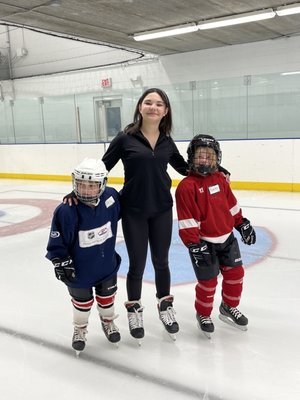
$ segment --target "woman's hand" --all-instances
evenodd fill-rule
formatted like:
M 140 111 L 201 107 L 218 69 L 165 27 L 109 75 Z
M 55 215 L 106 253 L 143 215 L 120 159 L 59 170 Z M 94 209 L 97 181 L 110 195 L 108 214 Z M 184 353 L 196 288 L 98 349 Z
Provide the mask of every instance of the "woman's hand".
M 72 204 L 78 205 L 78 200 L 74 191 L 72 191 L 72 192 L 63 197 L 63 203 L 66 204 L 68 203 L 70 207 L 71 206 L 74 205 Z

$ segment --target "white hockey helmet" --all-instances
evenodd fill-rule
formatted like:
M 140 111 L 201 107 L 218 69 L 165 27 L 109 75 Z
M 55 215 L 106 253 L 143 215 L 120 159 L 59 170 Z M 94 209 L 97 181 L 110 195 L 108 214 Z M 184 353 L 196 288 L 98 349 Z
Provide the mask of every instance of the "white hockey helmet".
M 106 186 L 107 180 L 108 171 L 107 171 L 104 163 L 99 159 L 85 158 L 80 164 L 75 167 L 72 173 L 72 177 L 73 189 L 78 199 L 83 202 L 92 203 L 97 203 L 100 197 L 104 191 Z

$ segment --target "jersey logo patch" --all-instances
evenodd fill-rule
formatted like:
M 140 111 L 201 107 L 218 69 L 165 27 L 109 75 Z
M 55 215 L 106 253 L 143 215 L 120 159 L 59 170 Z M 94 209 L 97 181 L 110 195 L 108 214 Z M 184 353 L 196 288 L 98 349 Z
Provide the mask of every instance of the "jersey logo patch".
M 220 188 L 218 184 L 217 184 L 213 186 L 210 186 L 208 189 L 210 194 L 214 194 L 220 192 Z
M 50 237 L 55 239 L 56 237 L 57 239 L 60 235 L 61 234 L 57 231 L 51 231 L 50 233 Z
M 111 223 L 109 220 L 109 222 L 102 226 L 91 230 L 85 231 L 80 231 L 78 232 L 79 240 L 79 245 L 81 248 L 85 248 L 103 244 L 104 242 L 113 236 L 111 228 Z

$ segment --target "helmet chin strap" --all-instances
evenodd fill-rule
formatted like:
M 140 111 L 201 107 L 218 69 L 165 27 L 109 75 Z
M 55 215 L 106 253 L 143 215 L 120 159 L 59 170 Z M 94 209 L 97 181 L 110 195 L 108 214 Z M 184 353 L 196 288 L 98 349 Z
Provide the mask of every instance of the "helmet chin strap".
M 204 165 L 200 165 L 195 168 L 197 172 L 201 174 L 206 175 L 211 173 L 211 167 L 209 166 Z
M 97 199 L 88 201 L 80 200 L 82 203 L 91 207 L 96 207 L 100 202 L 100 198 Z
M 194 165 L 193 169 L 194 171 L 199 174 L 205 176 L 213 174 L 217 169 L 216 167 L 213 167 L 205 165 L 200 165 L 196 167 Z

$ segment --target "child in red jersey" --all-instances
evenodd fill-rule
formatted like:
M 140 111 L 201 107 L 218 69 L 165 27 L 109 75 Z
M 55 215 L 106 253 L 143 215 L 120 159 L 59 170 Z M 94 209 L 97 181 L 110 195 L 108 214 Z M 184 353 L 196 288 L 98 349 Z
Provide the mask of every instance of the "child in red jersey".
M 235 326 L 243 330 L 247 330 L 248 320 L 236 307 L 239 305 L 242 292 L 244 271 L 238 243 L 233 233 L 233 227 L 241 234 L 242 241 L 248 245 L 254 244 L 256 240 L 256 234 L 249 221 L 243 217 L 242 212 L 230 187 L 224 176 L 218 170 L 222 155 L 219 144 L 211 135 L 198 135 L 193 138 L 188 147 L 189 176 L 183 179 L 178 186 L 175 193 L 179 227 L 179 234 L 183 242 L 188 248 L 190 256 L 197 280 L 195 306 L 197 319 L 199 327 L 208 338 L 214 331 L 214 326 L 210 316 L 213 308 L 213 302 L 217 284 L 217 278 L 220 271 L 223 277 L 222 286 L 222 302 L 219 309 L 220 313 L 219 318 L 223 321 Z

